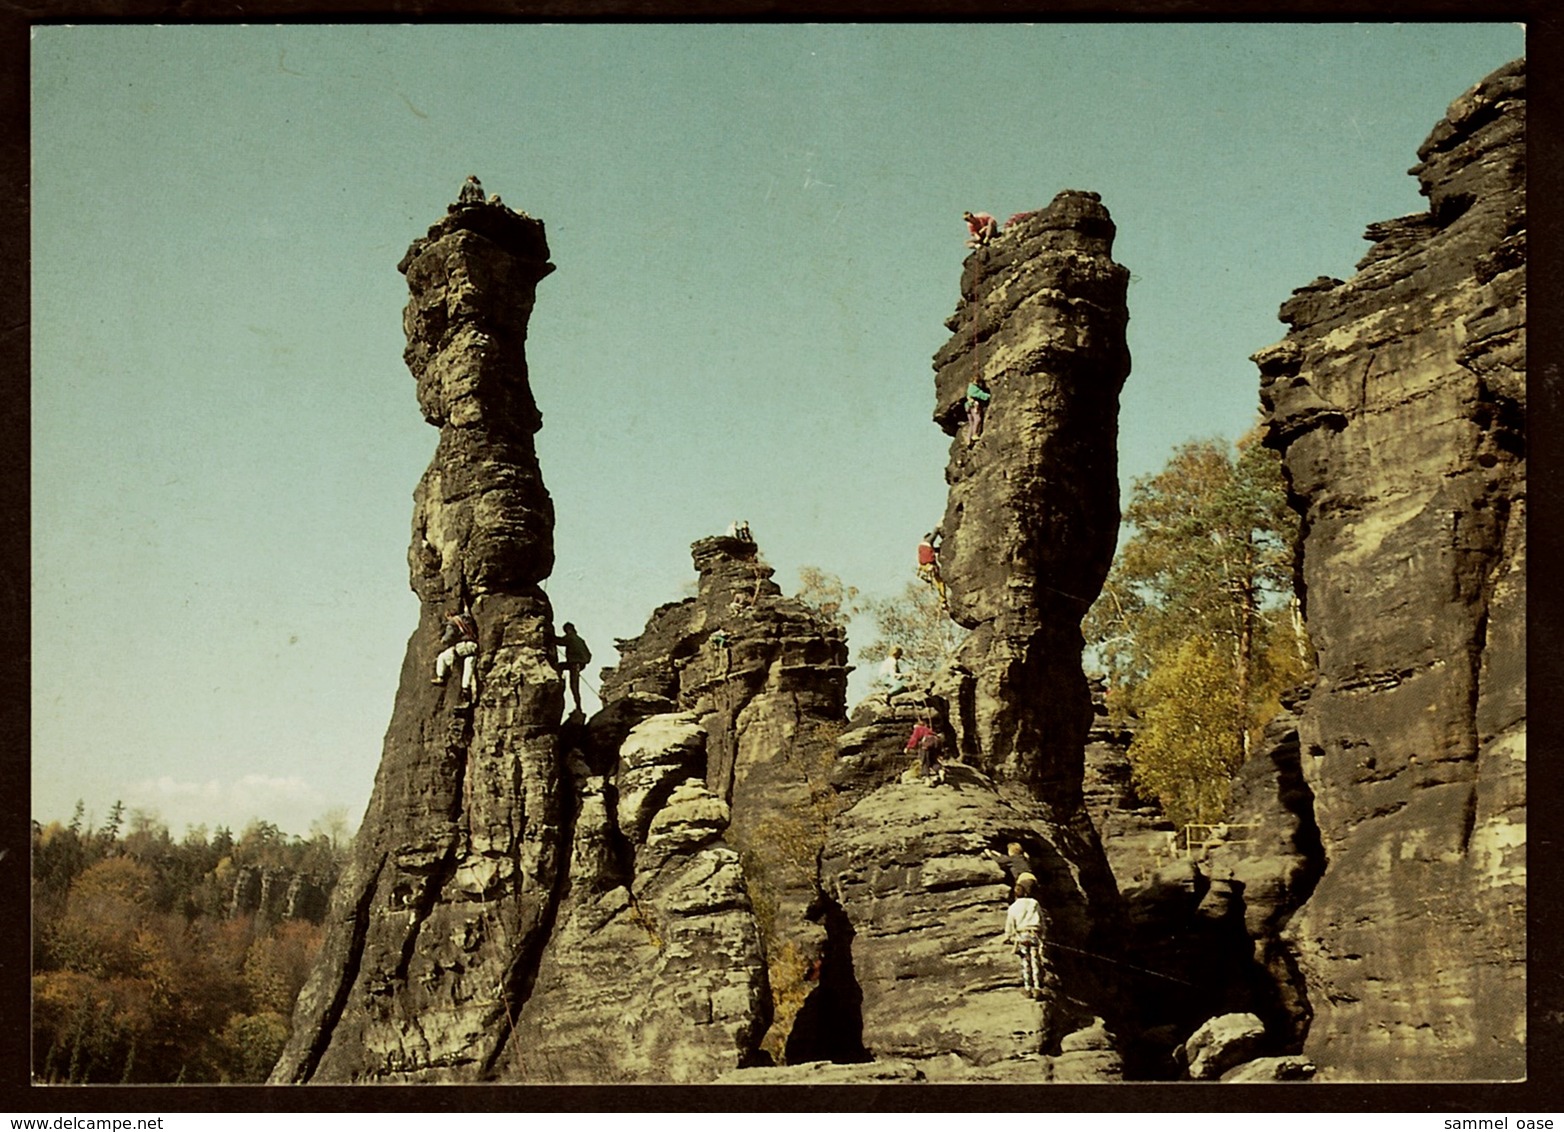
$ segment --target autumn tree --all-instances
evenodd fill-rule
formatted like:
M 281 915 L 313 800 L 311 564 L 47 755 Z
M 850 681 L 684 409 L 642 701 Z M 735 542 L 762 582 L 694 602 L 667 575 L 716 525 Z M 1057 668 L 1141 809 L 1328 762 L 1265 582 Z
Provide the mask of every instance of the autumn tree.
M 1306 677 L 1308 651 L 1293 615 L 1291 553 L 1298 523 L 1286 500 L 1278 456 L 1249 437 L 1233 448 L 1220 440 L 1182 446 L 1160 473 L 1134 481 L 1124 520 L 1134 531 L 1119 553 L 1102 594 L 1084 622 L 1089 648 L 1106 670 L 1114 710 L 1140 716 L 1143 725 L 1129 754 L 1138 779 L 1178 821 L 1215 821 L 1227 807 L 1226 780 L 1244 759 L 1284 689 Z
M 319 925 L 296 920 L 274 923 L 253 915 L 231 915 L 235 854 L 245 863 L 309 874 L 329 886 L 341 865 L 341 850 L 326 831 L 307 840 L 287 837 L 272 823 L 252 822 L 237 844 L 225 828 L 212 840 L 199 826 L 176 843 L 154 813 L 116 808 L 104 829 L 81 831 L 81 806 L 69 826 L 33 824 L 33 1072 L 40 1081 L 74 1083 L 263 1081 L 287 1036 L 287 1018 L 323 935 Z
M 892 646 L 901 646 L 903 670 L 915 681 L 929 680 L 952 657 L 967 631 L 950 619 L 949 613 L 932 585 L 919 581 L 909 582 L 900 594 L 883 598 L 863 597 L 856 588 L 845 585 L 837 575 L 807 565 L 800 569 L 801 586 L 796 596 L 829 623 L 844 627 L 853 619 L 865 614 L 871 621 L 876 636 L 856 652 L 859 659 L 869 664 L 884 660 Z
M 908 582 L 900 594 L 889 598 L 867 599 L 862 609 L 873 621 L 877 636 L 858 652 L 863 661 L 873 663 L 883 660 L 893 646 L 901 646 L 903 667 L 914 682 L 929 681 L 953 656 L 968 632 L 951 619 L 945 605 L 932 585 L 919 581 Z

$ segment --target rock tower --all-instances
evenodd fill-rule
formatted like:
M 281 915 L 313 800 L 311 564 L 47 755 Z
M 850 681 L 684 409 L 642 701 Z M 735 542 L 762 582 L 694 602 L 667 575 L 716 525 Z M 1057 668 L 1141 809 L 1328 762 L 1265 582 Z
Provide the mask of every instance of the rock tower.
M 1043 210 L 1013 220 L 1003 236 L 969 257 L 962 274 L 960 305 L 947 324 L 954 335 L 936 355 L 936 421 L 954 437 L 946 477 L 950 485 L 940 558 L 953 618 L 972 631 L 956 659 L 961 678 L 952 691 L 952 711 L 963 756 L 1002 780 L 1067 813 L 1081 805 L 1082 753 L 1094 711 L 1082 667 L 1080 621 L 1096 598 L 1111 564 L 1118 528 L 1117 433 L 1118 397 L 1131 365 L 1125 338 L 1128 270 L 1111 259 L 1115 226 L 1096 193 L 1066 191 Z M 981 438 L 969 445 L 962 406 L 969 383 L 980 378 L 992 393 Z
M 274 1082 L 465 1081 L 488 1075 L 504 1050 L 555 914 L 570 819 L 558 769 L 562 686 L 551 659 L 551 607 L 539 584 L 552 570 L 553 509 L 539 470 L 532 440 L 542 421 L 529 388 L 524 346 L 537 283 L 552 270 L 542 223 L 497 203 L 454 206 L 400 261 L 411 292 L 404 316 L 407 361 L 424 418 L 441 431 L 436 452 L 416 491 L 409 566 L 421 616 L 407 649 L 375 787 L 347 868 L 335 892 L 323 954 L 298 1000 L 290 1039 L 272 1076 Z M 469 609 L 479 631 L 476 703 L 461 708 L 457 673 L 446 686 L 431 683 L 444 616 Z
M 1257 356 L 1270 445 L 1280 450 L 1302 525 L 1296 570 L 1309 633 L 1318 653 L 1318 680 L 1299 719 L 1299 755 L 1328 863 L 1318 885 L 1286 930 L 1303 969 L 1314 1015 L 1304 1050 L 1334 1079 L 1512 1079 L 1525 1075 L 1525 886 L 1526 586 L 1524 67 L 1519 61 L 1499 70 L 1455 101 L 1418 152 L 1417 175 L 1428 211 L 1369 226 L 1372 247 L 1350 280 L 1320 279 L 1294 293 L 1280 311 L 1291 332 Z
M 1110 259 L 1114 225 L 1095 193 L 1064 192 L 1045 209 L 1017 220 L 965 263 L 951 341 L 936 354 L 936 421 L 953 436 L 940 559 L 952 617 L 972 631 L 930 699 L 954 743 L 944 785 L 930 786 L 909 770 L 899 742 L 923 697 L 891 696 L 879 711 L 860 710 L 842 744 L 837 779 L 853 805 L 835 820 L 821 857 L 821 883 L 851 965 L 863 1046 L 881 1059 L 902 1060 L 932 1081 L 1113 1081 L 1124 1072 L 1115 1034 L 1123 967 L 1114 965 L 1117 901 L 1111 875 L 1083 801 L 1083 754 L 1094 708 L 1081 664 L 1081 620 L 1107 576 L 1118 527 L 1116 448 L 1118 394 L 1130 367 L 1125 343 L 1127 270 Z M 1011 895 L 999 858 L 1011 843 L 1019 844 L 1038 880 L 1049 976 L 1040 999 L 1022 995 L 1012 956 L 993 944 Z M 980 377 L 992 394 L 984 432 L 969 445 L 962 406 L 969 383 Z

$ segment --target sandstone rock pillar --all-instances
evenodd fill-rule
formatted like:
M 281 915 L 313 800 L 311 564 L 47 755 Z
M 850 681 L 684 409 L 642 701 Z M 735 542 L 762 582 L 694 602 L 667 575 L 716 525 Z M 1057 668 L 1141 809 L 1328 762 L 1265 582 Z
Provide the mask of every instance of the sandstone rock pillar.
M 441 431 L 435 455 L 416 490 L 410 560 L 411 585 L 420 600 L 420 622 L 409 643 L 372 797 L 336 893 L 321 960 L 298 1000 L 291 1037 L 272 1078 L 275 1082 L 460 1081 L 484 1078 L 502 1052 L 553 919 L 567 819 L 557 754 L 563 688 L 550 660 L 551 609 L 539 585 L 552 569 L 552 506 L 538 467 L 532 437 L 542 423 L 528 384 L 524 345 L 537 282 L 552 270 L 542 223 L 496 203 L 457 207 L 412 245 L 398 267 L 409 280 L 405 354 L 424 417 Z M 477 703 L 461 709 L 455 675 L 445 687 L 431 683 L 443 616 L 468 607 L 480 630 Z
M 1350 280 L 1320 279 L 1282 306 L 1287 338 L 1257 355 L 1270 445 L 1280 450 L 1302 524 L 1297 570 L 1308 630 L 1318 654 L 1318 681 L 1299 720 L 1300 754 L 1324 848 L 1325 874 L 1289 926 L 1315 1014 L 1304 1049 L 1328 1079 L 1510 1079 L 1525 1074 L 1525 403 L 1525 85 L 1523 64 L 1514 62 L 1458 98 L 1419 151 L 1418 177 L 1429 211 L 1370 226 L 1372 247 Z
M 937 421 L 952 436 L 941 562 L 953 618 L 973 632 L 960 650 L 951 710 L 963 757 L 1039 799 L 1070 811 L 1080 805 L 1083 747 L 1092 716 L 1091 696 L 1081 668 L 1081 619 L 1097 596 L 1112 561 L 1119 520 L 1116 447 L 1118 395 L 1131 365 L 1125 339 L 1128 271 L 1110 258 L 1115 226 L 1096 193 L 1066 191 L 1046 208 L 1014 222 L 1002 237 L 969 257 L 961 281 L 962 300 L 948 324 L 954 335 L 936 355 Z M 980 375 L 992 394 L 981 439 L 968 446 L 962 406 L 968 384 Z

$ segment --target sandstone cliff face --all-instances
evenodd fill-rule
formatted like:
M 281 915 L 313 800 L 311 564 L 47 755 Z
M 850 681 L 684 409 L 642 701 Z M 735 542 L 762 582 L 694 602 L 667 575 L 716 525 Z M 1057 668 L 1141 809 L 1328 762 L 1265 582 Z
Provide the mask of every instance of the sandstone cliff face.
M 638 724 L 624 741 L 615 775 L 594 775 L 583 759 L 573 755 L 571 765 L 580 801 L 566 891 L 554 932 L 541 957 L 532 991 L 520 1011 L 507 1060 L 495 1068 L 498 1079 L 531 1082 L 707 1082 L 752 1060 L 772 1014 L 765 955 L 738 853 L 727 840 L 730 808 L 703 785 L 707 733 L 693 712 L 654 715 Z
M 334 878 L 290 870 L 252 865 L 242 867 L 234 877 L 227 913 L 230 918 L 246 914 L 254 914 L 271 921 L 301 919 L 320 924 L 325 915 Z
M 537 282 L 552 270 L 542 224 L 496 204 L 456 208 L 410 248 L 401 265 L 411 292 L 406 310 L 407 360 L 425 419 L 441 430 L 437 451 L 417 489 L 409 560 L 412 586 L 421 601 L 420 623 L 409 643 L 375 788 L 347 868 L 334 895 L 323 957 L 299 998 L 292 1035 L 272 1078 L 277 1082 L 470 1080 L 489 1072 L 505 1048 L 529 972 L 552 924 L 569 825 L 558 767 L 558 727 L 564 697 L 550 658 L 551 610 L 539 583 L 552 569 L 552 507 L 534 455 L 533 436 L 541 421 L 527 382 L 524 342 Z M 455 676 L 448 688 L 430 683 L 443 614 L 469 605 L 481 635 L 476 706 L 459 710 Z
M 1430 210 L 1369 227 L 1374 245 L 1350 281 L 1317 280 L 1282 306 L 1287 338 L 1258 355 L 1270 444 L 1281 451 L 1302 524 L 1298 570 L 1309 632 L 1318 650 L 1319 680 L 1298 722 L 1302 766 L 1328 865 L 1287 931 L 1303 969 L 1314 1014 L 1305 1049 L 1326 1075 L 1364 1079 L 1517 1078 L 1525 1073 L 1525 382 L 1524 69 L 1518 62 L 1496 72 L 1458 100 L 1422 146 L 1415 169 Z

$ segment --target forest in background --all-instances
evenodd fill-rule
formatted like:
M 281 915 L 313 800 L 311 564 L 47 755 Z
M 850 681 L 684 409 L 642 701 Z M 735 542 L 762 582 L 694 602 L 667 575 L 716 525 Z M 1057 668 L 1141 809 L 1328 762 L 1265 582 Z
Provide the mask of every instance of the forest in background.
M 326 900 L 349 849 L 340 815 L 327 815 L 306 838 L 290 837 L 270 823 L 255 820 L 236 837 L 228 828 L 195 827 L 177 842 L 159 820 L 116 804 L 101 827 L 84 827 L 81 803 L 70 822 L 32 823 L 32 1070 L 34 1082 L 55 1084 L 236 1083 L 264 1081 L 287 1039 L 292 1006 L 320 947 Z

